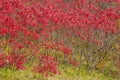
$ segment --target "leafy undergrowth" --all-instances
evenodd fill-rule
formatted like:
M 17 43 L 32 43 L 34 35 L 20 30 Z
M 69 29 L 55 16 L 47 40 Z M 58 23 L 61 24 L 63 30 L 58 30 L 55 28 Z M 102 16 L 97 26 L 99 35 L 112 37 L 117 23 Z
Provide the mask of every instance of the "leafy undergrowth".
M 50 77 L 50 76 L 47 78 L 43 78 L 42 75 L 41 75 L 37 73 L 35 73 L 30 70 L 20 70 L 18 71 L 4 68 L 0 69 L 0 80 L 116 80 L 118 79 L 114 79 L 108 76 L 106 76 L 101 73 L 93 72 L 93 73 L 92 75 L 85 70 L 86 69 L 81 69 L 80 72 L 79 76 L 78 73 L 77 75 L 78 71 L 76 68 L 72 67 L 73 68 L 69 67 L 64 70 L 62 68 L 61 71 L 60 75 L 55 75 Z

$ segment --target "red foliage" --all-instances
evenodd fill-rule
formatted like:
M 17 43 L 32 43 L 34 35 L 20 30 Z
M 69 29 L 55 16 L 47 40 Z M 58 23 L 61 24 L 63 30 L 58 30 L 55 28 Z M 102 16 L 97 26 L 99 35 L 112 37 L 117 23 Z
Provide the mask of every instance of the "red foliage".
M 5 66 L 6 64 L 6 56 L 2 53 L 0 53 L 0 68 Z
M 117 22 L 120 17 L 120 12 L 119 0 L 71 0 L 67 2 L 63 0 L 0 0 L 0 38 L 4 38 L 8 40 L 9 41 L 9 45 L 12 46 L 13 50 L 17 50 L 18 51 L 23 48 L 26 47 L 30 49 L 34 49 L 32 48 L 37 46 L 36 50 L 34 51 L 39 51 L 40 47 L 38 46 L 37 45 L 39 45 L 43 42 L 44 44 L 44 41 L 47 44 L 43 45 L 48 49 L 54 49 L 62 51 L 65 55 L 69 55 L 72 53 L 72 49 L 68 47 L 65 46 L 64 43 L 52 44 L 47 43 L 46 42 L 49 39 L 51 39 L 52 32 L 59 30 L 65 30 L 61 33 L 65 33 L 65 37 L 70 37 L 70 35 L 76 36 L 76 35 L 80 37 L 83 40 L 89 40 L 100 44 L 103 41 L 100 41 L 95 38 L 92 38 L 95 36 L 92 34 L 96 33 L 92 30 L 98 30 L 106 34 L 110 33 L 113 34 L 120 32 L 120 29 L 119 29 L 115 27 Z M 46 75 L 48 72 L 57 73 L 57 67 L 56 69 L 57 62 L 53 57 L 49 56 L 44 56 L 44 54 L 41 58 L 40 64 L 38 67 L 38 72 L 45 73 L 46 71 Z M 7 58 L 9 65 L 13 65 L 18 69 L 24 68 L 24 64 L 26 61 L 23 55 L 19 54 L 8 54 Z M 2 59 L 3 55 L 1 54 L 0 53 L 0 57 L 1 63 L 0 61 L 1 68 L 4 64 L 4 60 Z M 111 3 L 113 2 L 117 4 L 112 5 L 108 4 Z M 39 43 L 36 45 L 34 43 L 34 42 Z M 72 63 L 73 65 L 73 61 L 69 61 Z M 3 46 L 1 45 L 0 45 L 1 48 Z M 103 38 L 106 36 L 102 36 Z M 1 39 L 0 43 L 2 43 Z
M 62 41 L 58 41 L 58 43 L 48 42 L 47 42 L 43 44 L 46 49 L 54 49 L 62 52 L 66 55 L 68 56 L 69 55 L 72 53 L 72 49 L 68 47 L 66 47 L 65 44 L 64 46 Z
M 34 72 L 38 72 L 44 75 L 44 76 L 48 76 L 49 74 L 53 75 L 51 74 L 57 74 L 58 73 L 57 66 L 57 61 L 54 57 L 46 55 L 41 55 L 40 58 L 39 62 L 37 66 L 36 68 L 35 66 Z
M 6 0 L 1 0 L 0 3 L 0 26 L 2 26 L 0 29 L 0 34 L 1 36 L 10 35 L 10 40 L 16 38 L 17 38 L 17 40 L 21 39 L 21 34 L 23 38 L 24 37 L 30 37 L 36 40 L 38 40 L 41 36 L 50 37 L 51 33 L 56 30 L 62 29 L 67 30 L 72 29 L 73 35 L 75 31 L 79 32 L 82 30 L 86 31 L 80 35 L 82 36 L 80 36 L 83 40 L 88 37 L 86 35 L 90 34 L 90 28 L 101 30 L 106 32 L 107 33 L 116 33 L 120 30 L 115 27 L 116 25 L 117 20 L 120 18 L 120 13 L 118 12 L 120 9 L 118 5 L 119 5 L 119 1 L 115 0 L 104 0 L 98 1 L 100 0 L 91 1 L 91 2 L 88 0 L 76 0 L 71 3 L 64 2 L 64 0 L 43 0 L 39 1 L 23 0 Z M 104 4 L 108 4 L 110 3 L 113 2 L 118 3 L 118 4 L 104 7 Z M 66 33 L 66 37 L 67 36 L 71 34 Z M 103 6 L 100 5 L 103 4 Z
M 76 67 L 78 67 L 78 66 L 80 63 L 72 59 L 69 59 L 69 63 Z
M 16 54 L 12 53 L 14 54 L 9 54 L 7 57 L 7 61 L 8 65 L 15 67 L 17 69 L 25 69 L 24 63 L 25 65 L 26 61 L 26 57 L 22 54 Z

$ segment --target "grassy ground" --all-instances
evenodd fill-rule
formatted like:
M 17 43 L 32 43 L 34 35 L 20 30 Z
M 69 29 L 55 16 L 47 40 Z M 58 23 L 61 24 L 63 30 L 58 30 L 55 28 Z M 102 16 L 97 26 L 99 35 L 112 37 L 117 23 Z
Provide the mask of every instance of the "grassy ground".
M 92 75 L 83 69 L 82 68 L 79 75 L 77 75 L 77 69 L 69 67 L 67 68 L 65 70 L 61 69 L 61 75 L 57 75 L 50 77 L 46 78 L 48 79 L 43 79 L 41 75 L 37 73 L 35 73 L 29 70 L 23 70 L 15 71 L 17 70 L 6 69 L 4 68 L 0 69 L 0 80 L 117 80 L 110 77 L 104 75 L 100 73 L 94 72 L 93 71 L 93 75 Z

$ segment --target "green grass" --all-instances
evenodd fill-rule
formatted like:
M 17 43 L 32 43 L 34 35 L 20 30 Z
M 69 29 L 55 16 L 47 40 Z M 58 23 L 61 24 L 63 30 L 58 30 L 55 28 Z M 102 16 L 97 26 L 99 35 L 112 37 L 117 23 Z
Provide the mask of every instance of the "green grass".
M 80 70 L 80 74 L 78 76 L 77 72 L 78 74 L 78 70 L 77 69 L 72 67 L 73 68 L 69 67 L 65 70 L 67 71 L 62 71 L 62 74 L 61 75 L 57 75 L 53 77 L 49 77 L 49 79 L 47 80 L 116 80 L 118 79 L 114 79 L 108 76 L 103 75 L 105 74 L 99 73 L 98 73 L 94 71 L 92 75 L 89 73 L 83 68 Z
M 59 75 L 51 76 L 50 78 L 50 75 L 47 79 L 43 79 L 43 78 L 40 74 L 32 72 L 31 70 L 16 70 L 18 71 L 14 70 L 3 68 L 0 69 L 0 80 L 117 80 L 110 77 L 106 76 L 101 73 L 93 72 L 93 73 L 92 75 L 85 70 L 84 68 L 80 70 L 80 74 L 78 76 L 77 74 L 78 72 L 76 68 L 72 67 L 67 67 L 65 70 L 61 69 L 60 68 L 61 74 Z

